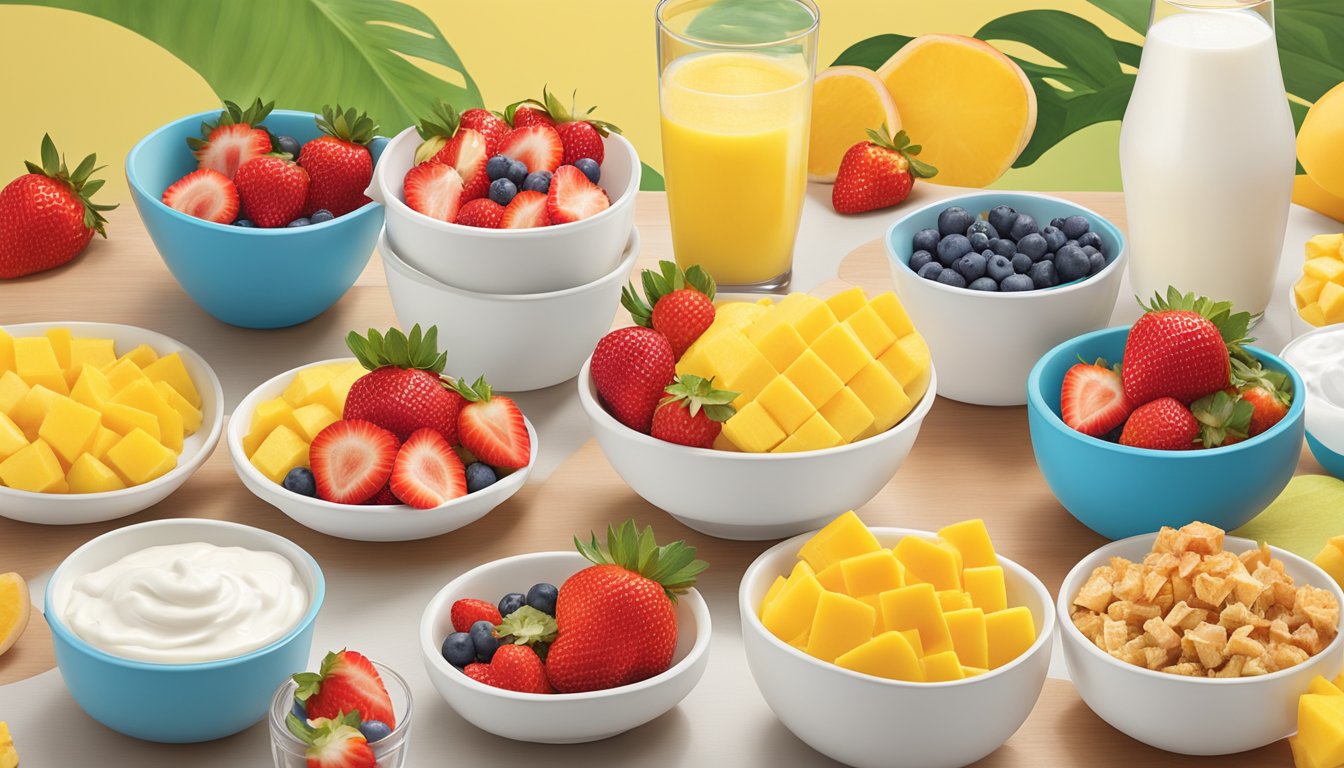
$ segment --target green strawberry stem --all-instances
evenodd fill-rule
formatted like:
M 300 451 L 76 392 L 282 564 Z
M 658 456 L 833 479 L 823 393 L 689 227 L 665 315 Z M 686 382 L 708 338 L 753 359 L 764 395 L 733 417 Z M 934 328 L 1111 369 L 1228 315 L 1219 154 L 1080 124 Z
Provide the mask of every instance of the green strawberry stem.
M 322 116 L 315 118 L 316 125 L 321 132 L 341 140 L 365 146 L 371 142 L 379 127 L 367 114 L 352 107 L 343 111 L 339 102 L 334 109 L 329 105 L 324 106 Z
M 362 720 L 358 711 L 352 711 L 331 719 L 319 718 L 320 725 L 316 728 L 301 720 L 291 712 L 286 718 L 287 729 L 297 738 L 308 746 L 315 746 L 319 739 L 330 735 L 342 726 L 347 726 L 357 729 Z
M 430 117 L 422 118 L 417 124 L 417 131 L 423 140 L 422 144 L 416 150 L 414 158 L 416 164 L 425 162 L 436 155 L 456 132 L 460 122 L 460 116 L 452 104 L 438 99 L 431 109 Z
M 1208 448 L 1223 445 L 1229 437 L 1244 439 L 1248 436 L 1250 422 L 1254 409 L 1253 404 L 1220 390 L 1192 403 L 1191 411 L 1201 428 L 1199 439 L 1204 448 Z
M 533 645 L 553 642 L 558 634 L 557 624 L 554 618 L 528 605 L 524 605 L 503 619 L 495 629 L 495 634 L 500 638 L 517 645 Z
M 658 270 L 643 270 L 640 277 L 646 298 L 641 298 L 631 283 L 622 289 L 621 304 L 630 312 L 634 322 L 641 327 L 652 327 L 652 311 L 662 297 L 675 291 L 689 287 L 702 293 L 711 301 L 715 298 L 716 286 L 714 279 L 700 265 L 695 265 L 683 272 L 674 261 L 660 260 Z
M 365 337 L 351 330 L 346 339 L 347 346 L 362 365 L 370 371 L 389 366 L 407 369 L 420 369 L 441 375 L 446 363 L 446 353 L 439 353 L 437 345 L 437 326 L 432 326 L 422 334 L 420 324 L 415 324 L 408 338 L 400 329 L 392 328 L 382 334 L 370 327 Z
M 1188 311 L 1197 313 L 1211 322 L 1218 330 L 1228 348 L 1229 355 L 1234 360 L 1240 360 L 1248 365 L 1258 365 L 1258 361 L 1241 346 L 1257 340 L 1247 335 L 1251 324 L 1261 317 L 1263 313 L 1253 315 L 1247 312 L 1235 312 L 1231 301 L 1214 301 L 1206 297 L 1196 296 L 1193 292 L 1183 294 L 1173 286 L 1169 286 L 1165 297 L 1156 291 L 1151 304 L 1145 304 L 1141 298 L 1136 299 L 1145 312 L 1152 313 L 1164 311 Z
M 690 374 L 676 376 L 673 382 L 664 389 L 667 394 L 659 403 L 658 408 L 666 407 L 674 403 L 684 403 L 693 418 L 702 411 L 712 421 L 722 423 L 730 419 L 737 412 L 731 404 L 741 393 L 733 391 L 714 389 L 713 378 L 707 379 Z
M 474 383 L 467 384 L 465 377 L 456 379 L 452 387 L 464 398 L 469 402 L 488 403 L 494 394 L 491 386 L 482 374 Z
M 1285 406 L 1292 403 L 1293 389 L 1291 379 L 1283 372 L 1266 370 L 1257 360 L 1250 366 L 1235 357 L 1232 361 L 1232 385 L 1242 391 L 1251 388 L 1260 388 L 1266 390 Z
M 589 117 L 597 107 L 579 108 L 577 101 L 577 90 L 572 92 L 568 107 L 544 85 L 542 100 L 527 99 L 508 105 L 503 113 L 496 113 L 512 127 L 518 107 L 526 106 L 548 114 L 557 124 L 578 121 L 586 122 L 593 126 L 601 136 L 607 136 L 612 133 L 621 134 L 621 128 L 608 122 Z
M 76 195 L 83 207 L 83 226 L 96 232 L 106 239 L 106 219 L 101 212 L 118 208 L 117 204 L 100 204 L 92 202 L 92 197 L 106 182 L 102 179 L 91 179 L 92 174 L 106 166 L 96 166 L 97 158 L 96 154 L 87 155 L 71 173 L 64 158 L 57 150 L 49 134 L 44 134 L 41 146 L 41 166 L 26 160 L 24 165 L 29 173 L 44 176 L 63 183 Z
M 188 137 L 186 141 L 193 153 L 207 146 L 210 134 L 218 127 L 232 125 L 247 125 L 253 128 L 266 130 L 273 146 L 277 145 L 276 138 L 262 124 L 276 105 L 274 101 L 263 103 L 259 97 L 245 109 L 233 101 L 223 100 L 224 108 L 215 122 L 202 122 L 200 137 Z
M 616 565 L 641 575 L 661 585 L 668 598 L 675 602 L 678 594 L 684 593 L 694 585 L 697 576 L 710 566 L 704 561 L 695 559 L 697 549 L 679 540 L 663 546 L 657 545 L 651 525 L 639 532 L 634 521 L 630 519 L 621 524 L 619 529 L 608 526 L 605 548 L 599 544 L 596 534 L 591 534 L 591 541 L 586 543 L 575 537 L 574 542 L 577 549 L 585 558 L 597 565 Z
M 909 164 L 911 174 L 918 178 L 931 178 L 938 173 L 937 168 L 915 157 L 922 151 L 922 145 L 911 145 L 908 134 L 903 130 L 899 131 L 894 138 L 890 134 L 888 128 L 884 122 L 878 130 L 868 129 L 867 133 L 870 142 L 880 147 L 899 154 L 905 158 Z

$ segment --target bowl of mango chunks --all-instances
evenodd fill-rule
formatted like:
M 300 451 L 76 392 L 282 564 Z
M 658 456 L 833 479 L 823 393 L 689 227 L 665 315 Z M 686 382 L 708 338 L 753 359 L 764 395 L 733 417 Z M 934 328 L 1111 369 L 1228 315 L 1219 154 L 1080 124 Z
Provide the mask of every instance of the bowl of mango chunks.
M 76 322 L 19 324 L 0 327 L 0 516 L 29 523 L 63 525 L 101 522 L 127 516 L 160 502 L 183 484 L 205 462 L 220 438 L 223 421 L 223 390 L 216 375 L 202 357 L 175 339 L 142 328 L 106 323 Z
M 851 510 L 817 531 L 784 541 L 762 554 L 746 571 L 738 591 L 744 644 L 750 670 L 765 700 L 787 728 L 812 748 L 835 760 L 861 768 L 889 766 L 897 754 L 901 765 L 922 768 L 968 765 L 994 752 L 1023 724 L 1037 700 L 1048 671 L 1055 620 L 1051 597 L 1042 582 L 1020 565 L 996 553 L 982 520 L 970 520 L 945 527 L 936 533 L 897 528 L 868 527 Z

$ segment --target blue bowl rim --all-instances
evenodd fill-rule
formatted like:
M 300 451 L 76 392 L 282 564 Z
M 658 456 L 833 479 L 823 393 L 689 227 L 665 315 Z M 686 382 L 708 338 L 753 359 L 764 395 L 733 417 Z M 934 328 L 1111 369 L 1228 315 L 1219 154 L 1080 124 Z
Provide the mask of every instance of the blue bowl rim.
M 185 123 L 191 123 L 218 118 L 220 110 L 211 110 L 180 118 L 156 128 L 137 142 L 126 156 L 125 172 L 129 187 L 136 194 L 150 201 L 150 205 L 176 219 L 212 229 L 237 233 L 244 236 L 272 237 L 317 230 L 348 222 L 356 217 L 366 215 L 382 205 L 375 201 L 371 201 L 345 215 L 336 217 L 329 221 L 302 227 L 251 228 L 213 222 L 191 216 L 171 208 L 162 202 L 162 192 L 152 195 L 137 176 L 134 168 L 140 154 L 145 151 L 150 142 L 160 135 Z M 314 113 L 297 110 L 276 109 L 270 113 L 275 116 L 308 117 L 315 119 L 320 116 Z M 387 137 L 376 136 L 374 142 L 387 142 Z
M 1252 450 L 1261 443 L 1268 442 L 1287 430 L 1292 424 L 1302 422 L 1305 405 L 1305 384 L 1296 370 L 1279 357 L 1258 347 L 1246 346 L 1245 349 L 1264 363 L 1276 365 L 1288 373 L 1293 385 L 1293 401 L 1286 416 L 1265 432 L 1237 443 L 1208 449 L 1180 451 L 1172 451 L 1132 447 L 1110 442 L 1078 432 L 1067 426 L 1055 412 L 1047 406 L 1041 392 L 1043 371 L 1047 363 L 1063 352 L 1064 348 L 1092 341 L 1107 334 L 1128 333 L 1129 325 L 1104 328 L 1066 340 L 1045 353 L 1033 366 L 1027 380 L 1028 408 L 1043 415 L 1046 425 L 1075 439 L 1080 439 L 1092 445 L 1124 455 L 1146 457 L 1163 457 L 1171 459 L 1192 461 L 1211 456 L 1229 455 L 1244 450 Z
M 1094 218 L 1104 224 L 1117 241 L 1118 246 L 1104 269 L 1093 275 L 1040 291 L 1005 292 L 971 291 L 966 288 L 957 288 L 925 279 L 931 288 L 963 296 L 970 294 L 990 300 L 1024 300 L 1038 297 L 1043 293 L 1054 295 L 1075 291 L 1086 285 L 1101 284 L 1103 276 L 1118 268 L 1127 256 L 1127 242 L 1123 232 L 1110 220 L 1091 209 L 1060 197 L 1023 191 L 984 191 L 955 196 L 933 201 L 905 214 L 890 225 L 883 236 L 883 245 L 890 261 L 914 275 L 907 262 L 900 258 L 893 243 L 896 230 L 908 221 L 931 210 L 960 205 L 970 208 L 963 203 L 984 199 L 1000 199 L 1012 196 L 1028 197 L 1062 205 Z
M 310 606 L 295 626 L 283 636 L 262 647 L 238 656 L 213 661 L 189 663 L 161 663 L 131 659 L 106 652 L 85 641 L 66 626 L 52 605 L 53 588 L 65 564 L 64 560 L 54 571 L 48 579 L 44 593 L 43 608 L 44 616 L 54 635 L 81 652 L 102 662 L 133 670 L 157 672 L 184 672 L 222 669 L 244 664 L 287 645 L 312 626 L 325 600 L 325 576 L 315 558 L 303 548 L 291 540 L 265 529 L 254 528 L 268 535 L 289 543 L 303 556 L 302 562 L 295 564 L 309 567 L 314 576 L 315 594 L 310 597 Z M 86 542 L 74 551 L 72 555 L 92 545 L 104 536 L 141 525 L 186 522 L 205 522 L 244 529 L 255 527 L 229 521 L 204 518 L 167 518 L 115 529 Z

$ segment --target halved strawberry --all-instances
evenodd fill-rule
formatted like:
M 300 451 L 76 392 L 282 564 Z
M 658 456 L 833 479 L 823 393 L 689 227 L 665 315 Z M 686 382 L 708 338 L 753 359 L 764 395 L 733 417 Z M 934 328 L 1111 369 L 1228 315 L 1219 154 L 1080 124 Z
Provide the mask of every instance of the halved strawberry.
M 397 453 L 391 475 L 390 485 L 393 493 L 406 504 L 418 509 L 429 509 L 465 495 L 467 491 L 464 467 L 452 448 L 438 431 L 423 427 L 412 434 Z
M 506 208 L 488 198 L 482 197 L 470 201 L 461 207 L 456 220 L 459 225 L 483 228 L 501 228 Z
M 561 166 L 555 171 L 548 195 L 548 213 L 552 224 L 559 224 L 577 221 L 590 217 L 610 207 L 610 202 L 604 190 L 591 182 L 583 172 L 574 166 Z
M 529 172 L 544 170 L 553 172 L 560 167 L 564 154 L 564 147 L 559 133 L 552 127 L 545 125 L 531 125 L 521 128 L 516 128 L 503 136 L 499 144 L 498 153 L 520 161 L 526 165 Z
M 237 189 L 231 179 L 220 172 L 207 168 L 202 168 L 183 177 L 166 189 L 162 196 L 163 203 L 173 209 L 194 217 L 222 224 L 232 223 L 238 216 L 239 200 Z
M 363 733 L 358 728 L 362 719 L 352 711 L 333 718 L 316 718 L 311 725 L 291 713 L 286 718 L 287 729 L 306 746 L 305 755 L 307 768 L 377 768 L 377 760 Z
M 216 123 L 202 123 L 202 137 L 188 137 L 187 142 L 197 159 L 199 168 L 215 170 L 232 179 L 239 168 L 248 161 L 272 152 L 271 135 L 260 125 L 274 107 L 274 101 L 263 104 L 258 97 L 246 110 L 230 100 L 224 102 L 225 107 Z
M 526 228 L 547 226 L 551 223 L 547 206 L 548 195 L 539 191 L 525 190 L 516 194 L 512 201 L 503 209 L 503 216 L 499 226 L 503 228 Z
M 404 194 L 406 204 L 414 210 L 437 220 L 451 223 L 455 221 L 463 201 L 463 179 L 456 169 L 441 163 L 431 161 L 413 167 L 404 177 Z
M 1124 423 L 1134 408 L 1125 395 L 1119 372 L 1107 365 L 1106 361 L 1099 359 L 1093 364 L 1080 363 L 1073 366 L 1066 372 L 1061 389 L 1061 415 L 1066 425 L 1081 433 L 1097 437 L 1107 434 Z
M 464 202 L 485 196 L 489 189 L 490 181 L 486 171 L 486 165 L 489 155 L 487 141 L 478 131 L 461 127 L 434 158 L 438 161 L 455 168 L 463 179 L 464 185 L 462 198 Z
M 295 696 L 304 706 L 309 719 L 340 717 L 344 713 L 358 712 L 361 720 L 377 720 L 385 723 L 391 728 L 395 728 L 396 718 L 392 701 L 376 668 L 368 658 L 357 652 L 345 649 L 326 654 L 317 673 L 305 672 L 295 674 L 291 677 L 297 685 Z
M 510 398 L 493 394 L 490 385 L 481 376 L 475 383 L 468 385 L 464 379 L 457 379 L 456 389 L 467 400 L 458 415 L 458 437 L 462 445 L 484 463 L 496 468 L 522 468 L 530 462 L 531 446 L 530 439 L 522 413 Z
M 397 437 L 390 432 L 369 422 L 360 420 L 341 420 L 331 424 L 317 435 L 310 448 L 310 464 L 317 488 L 318 497 L 327 501 L 346 504 L 360 504 L 378 493 L 389 480 L 397 453 Z

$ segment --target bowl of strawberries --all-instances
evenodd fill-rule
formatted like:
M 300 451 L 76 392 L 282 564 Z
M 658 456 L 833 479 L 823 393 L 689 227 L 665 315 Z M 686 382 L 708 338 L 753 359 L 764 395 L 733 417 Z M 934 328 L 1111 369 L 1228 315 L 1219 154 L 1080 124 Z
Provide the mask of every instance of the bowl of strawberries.
M 707 667 L 711 625 L 709 609 L 693 583 L 708 564 L 696 559 L 696 549 L 680 541 L 659 546 L 650 527 L 639 530 L 633 520 L 609 528 L 602 543 L 595 534 L 586 541 L 576 536 L 577 551 L 540 552 L 509 557 L 478 566 L 452 580 L 427 604 L 419 629 L 421 652 L 428 676 L 438 692 L 462 718 L 485 731 L 514 740 L 552 744 L 587 742 L 612 737 L 659 717 L 676 706 L 696 685 Z
M 483 377 L 473 381 L 443 376 L 447 355 L 438 351 L 436 328 L 424 332 L 417 325 L 407 335 L 396 329 L 349 335 L 347 342 L 356 357 L 312 363 L 281 374 L 260 385 L 241 402 L 231 418 L 226 441 L 236 471 L 249 491 L 301 524 L 331 536 L 360 541 L 405 541 L 439 536 L 474 522 L 513 496 L 527 480 L 538 454 L 537 434 L 512 399 L 495 393 Z
M 634 201 L 640 185 L 641 165 L 636 151 L 614 125 L 594 118 L 592 113 L 545 90 L 542 99 L 520 102 L 497 114 L 478 107 L 459 112 L 440 102 L 429 115 L 391 140 L 367 193 L 386 206 L 387 237 L 396 253 L 411 267 L 447 287 L 484 294 L 536 294 L 570 289 L 596 281 L 613 270 L 620 261 L 634 223 Z
M 1037 463 L 1053 494 L 1074 517 L 1104 537 L 1118 539 L 1201 521 L 1230 531 L 1248 522 L 1276 498 L 1294 474 L 1301 452 L 1304 433 L 1304 384 L 1298 373 L 1282 359 L 1248 344 L 1249 313 L 1235 312 L 1231 304 L 1171 290 L 1144 304 L 1145 312 L 1130 328 L 1118 327 L 1088 333 L 1058 345 L 1037 362 L 1028 379 L 1029 428 Z
M 224 109 L 184 117 L 157 129 L 139 141 L 127 156 L 126 174 L 136 208 L 161 257 L 185 292 L 204 310 L 224 323 L 251 328 L 278 328 L 302 323 L 319 315 L 341 298 L 366 266 L 383 223 L 382 207 L 363 194 L 387 140 L 374 137 L 377 125 L 358 110 L 326 107 L 322 114 L 274 109 L 258 99 L 246 107 L 226 101 Z

